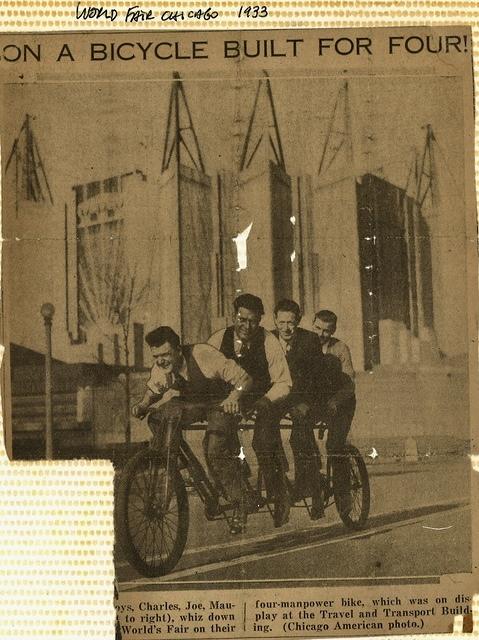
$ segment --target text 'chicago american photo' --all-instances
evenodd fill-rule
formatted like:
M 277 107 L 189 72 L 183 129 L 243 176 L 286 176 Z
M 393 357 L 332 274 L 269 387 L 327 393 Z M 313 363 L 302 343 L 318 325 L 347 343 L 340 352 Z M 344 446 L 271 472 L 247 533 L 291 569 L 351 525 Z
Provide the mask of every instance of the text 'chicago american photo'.
M 477 264 L 473 142 L 472 43 L 468 27 L 338 30 L 16 34 L 0 36 L 2 193 L 2 282 L 3 402 L 6 448 L 12 460 L 108 459 L 114 467 L 115 599 L 118 638 L 308 638 L 447 632 L 471 624 L 473 594 L 479 590 L 473 533 L 477 520 L 477 478 L 472 465 L 477 417 Z

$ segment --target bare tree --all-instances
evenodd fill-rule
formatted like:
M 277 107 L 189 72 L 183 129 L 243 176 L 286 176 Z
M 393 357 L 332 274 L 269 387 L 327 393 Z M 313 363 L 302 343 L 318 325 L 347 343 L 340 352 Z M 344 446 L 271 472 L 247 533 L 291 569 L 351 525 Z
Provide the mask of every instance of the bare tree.
M 130 416 L 131 380 L 130 342 L 134 313 L 145 305 L 150 287 L 151 261 L 153 252 L 147 252 L 146 258 L 139 252 L 140 257 L 134 260 L 128 252 L 123 231 L 122 220 L 116 220 L 111 223 L 91 226 L 84 230 L 79 239 L 80 314 L 82 327 L 89 333 L 94 330 L 113 343 L 116 334 L 120 339 L 125 373 L 125 397 L 126 401 L 125 420 L 125 444 L 131 444 L 131 420 Z

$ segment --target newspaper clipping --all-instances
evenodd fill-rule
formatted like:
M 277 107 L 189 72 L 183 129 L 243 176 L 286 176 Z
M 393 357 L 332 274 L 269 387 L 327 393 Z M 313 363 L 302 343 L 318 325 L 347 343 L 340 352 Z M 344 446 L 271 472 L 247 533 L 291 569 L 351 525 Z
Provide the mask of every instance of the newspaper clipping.
M 474 184 L 472 42 L 469 28 L 451 27 L 253 31 L 137 31 L 0 35 L 3 255 L 2 335 L 6 350 L 2 381 L 6 444 L 12 460 L 107 458 L 115 467 L 115 599 L 118 639 L 295 638 L 430 633 L 472 629 L 472 599 L 478 590 L 477 553 L 472 534 L 477 522 L 477 478 L 471 465 L 477 417 L 477 240 Z M 136 7 L 113 13 L 109 19 L 131 23 Z M 78 20 L 94 20 L 99 9 L 77 6 Z

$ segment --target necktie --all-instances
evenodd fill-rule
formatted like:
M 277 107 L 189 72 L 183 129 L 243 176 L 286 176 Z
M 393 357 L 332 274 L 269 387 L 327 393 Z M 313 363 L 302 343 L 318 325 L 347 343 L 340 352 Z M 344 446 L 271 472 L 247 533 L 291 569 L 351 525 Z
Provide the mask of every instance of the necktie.
M 242 341 L 241 346 L 238 356 L 241 358 L 245 357 L 248 354 L 249 350 L 248 344 Z

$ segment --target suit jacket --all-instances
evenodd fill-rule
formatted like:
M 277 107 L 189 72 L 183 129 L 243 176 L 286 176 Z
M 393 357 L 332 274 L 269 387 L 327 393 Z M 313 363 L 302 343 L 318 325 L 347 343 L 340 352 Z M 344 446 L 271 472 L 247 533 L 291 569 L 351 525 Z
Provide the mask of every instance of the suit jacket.
M 322 393 L 323 363 L 324 358 L 318 336 L 314 333 L 305 329 L 298 327 L 290 343 L 290 349 L 286 353 L 286 357 L 292 378 L 293 386 L 288 401 L 294 404 L 301 402 L 316 403 L 320 402 Z M 274 329 L 273 333 L 279 340 L 279 332 Z

